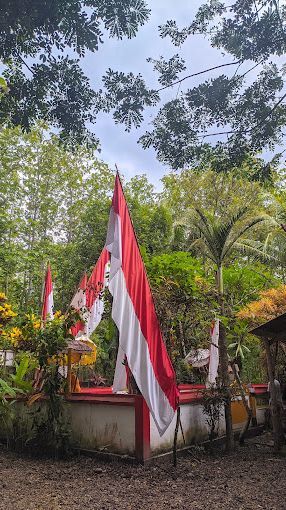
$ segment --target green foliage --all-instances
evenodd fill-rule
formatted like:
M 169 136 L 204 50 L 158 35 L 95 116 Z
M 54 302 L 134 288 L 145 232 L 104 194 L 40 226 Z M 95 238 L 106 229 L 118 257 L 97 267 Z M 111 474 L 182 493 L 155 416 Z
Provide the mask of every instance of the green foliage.
M 218 435 L 218 431 L 220 419 L 222 415 L 223 407 L 225 399 L 223 394 L 219 388 L 215 387 L 210 387 L 202 392 L 202 398 L 203 414 L 205 415 L 207 424 L 209 427 L 209 440 L 212 442 Z
M 164 335 L 168 350 L 173 361 L 179 372 L 184 372 L 181 379 L 186 381 L 186 374 L 181 365 L 181 361 L 192 347 L 208 346 L 210 325 L 217 310 L 217 302 L 213 279 L 206 274 L 201 261 L 184 252 L 173 252 L 173 253 L 154 256 L 145 260 L 148 274 L 154 294 L 156 308 Z
M 2 80 L 8 83 L 9 91 L 5 94 L 0 94 L 1 113 L 0 122 L 20 126 L 27 131 L 39 119 L 48 121 L 59 129 L 61 139 L 71 142 L 82 142 L 97 143 L 97 139 L 89 129 L 88 124 L 96 121 L 98 95 L 92 88 L 80 65 L 78 57 L 83 57 L 87 51 L 95 52 L 103 42 L 105 34 L 118 39 L 134 37 L 139 29 L 148 19 L 150 11 L 143 0 L 90 1 L 86 0 L 48 0 L 39 8 L 39 0 L 23 1 L 18 0 L 8 4 L 2 1 L 0 5 L 1 26 L 0 31 L 0 58 L 4 67 Z
M 25 381 L 25 377 L 28 371 L 28 366 L 25 371 L 23 364 L 19 367 L 17 366 L 16 374 L 3 373 L 3 378 L 0 378 L 0 436 L 1 440 L 5 439 L 7 443 L 10 443 L 13 433 L 15 418 L 15 403 L 17 396 L 21 396 L 29 392 L 31 388 L 29 383 Z
M 201 168 L 185 170 L 179 173 L 170 173 L 163 177 L 163 185 L 162 200 L 164 204 L 171 211 L 177 227 L 185 227 L 188 221 L 188 232 L 191 226 L 193 215 L 193 210 L 197 208 L 202 210 L 215 217 L 219 216 L 223 217 L 233 215 L 240 209 L 242 205 L 246 205 L 254 212 L 263 210 L 265 206 L 266 194 L 264 186 L 256 182 L 249 182 L 247 176 L 241 174 L 242 169 L 238 168 L 231 172 L 219 174 L 210 168 L 205 169 L 202 173 Z M 267 198 L 269 204 L 273 203 L 273 199 L 268 193 Z M 249 173 L 252 168 L 252 163 L 248 170 Z M 185 241 L 187 232 L 183 231 L 185 234 Z
M 191 366 L 185 360 L 178 356 L 173 355 L 172 360 L 173 364 L 176 374 L 176 380 L 178 384 L 183 384 L 198 383 L 198 375 L 193 373 Z
M 148 252 L 154 254 L 168 251 L 173 234 L 173 230 L 172 217 L 167 207 L 161 203 L 159 194 L 155 193 L 154 186 L 149 183 L 146 175 L 132 177 L 125 187 L 125 193 L 129 208 L 135 228 L 137 237 L 139 242 Z
M 114 372 L 118 348 L 118 331 L 111 317 L 111 304 L 110 297 L 106 293 L 104 297 L 105 301 L 105 308 L 103 320 L 102 320 L 92 338 L 97 347 L 97 357 L 94 369 L 96 377 L 100 376 L 105 378 L 105 384 L 112 385 L 113 382 Z
M 31 377 L 34 371 L 38 364 L 38 363 L 34 356 L 29 353 L 23 352 L 18 357 L 18 361 L 19 362 L 15 361 L 15 373 L 10 374 L 10 378 L 12 382 L 15 387 L 20 389 L 26 393 L 32 393 L 32 384 Z M 30 376 L 30 380 L 26 379 Z
M 140 75 L 140 87 L 131 89 L 135 79 L 132 73 L 124 74 L 109 70 L 106 80 L 106 97 L 116 97 L 116 91 L 120 89 L 120 100 L 108 105 L 116 121 L 122 121 L 128 130 L 132 121 L 136 128 L 143 118 L 142 111 L 150 104 L 146 100 L 149 94 L 160 107 L 152 123 L 152 128 L 140 137 L 140 142 L 144 148 L 153 147 L 159 160 L 175 169 L 203 167 L 212 161 L 212 169 L 225 172 L 244 165 L 252 158 L 263 151 L 274 150 L 275 145 L 282 145 L 286 120 L 285 93 L 285 66 L 281 56 L 285 53 L 286 41 L 285 33 L 286 11 L 284 4 L 275 0 L 237 0 L 231 3 L 225 1 L 209 0 L 200 6 L 191 22 L 183 28 L 179 28 L 175 20 L 169 20 L 159 27 L 160 36 L 171 40 L 175 47 L 184 53 L 184 43 L 190 43 L 195 37 L 198 42 L 203 37 L 208 39 L 211 47 L 221 51 L 223 58 L 222 63 L 207 69 L 202 65 L 200 69 L 190 69 L 186 60 L 177 53 L 169 58 L 148 59 L 158 75 L 158 89 L 149 88 Z M 252 179 L 264 181 L 270 179 L 271 165 L 261 160 L 248 176 Z M 165 89 L 180 84 L 180 93 L 173 99 L 165 101 Z M 192 85 L 191 78 L 198 75 L 202 78 L 201 82 Z M 275 164 L 283 155 L 277 151 Z M 124 103 L 124 117 L 120 112 Z
M 10 386 L 8 382 L 1 378 L 0 379 L 0 386 L 1 400 L 4 402 L 6 402 L 6 397 L 16 397 L 16 390 L 12 387 Z
M 225 291 L 225 300 L 227 305 L 233 314 L 250 301 L 258 298 L 260 291 L 265 290 L 279 284 L 279 280 L 275 274 L 268 267 L 262 263 L 256 262 L 249 262 L 246 264 L 233 260 L 231 264 L 223 269 L 223 275 Z
M 93 265 L 104 244 L 108 219 L 110 194 L 114 180 L 113 174 L 106 165 L 94 158 L 93 152 L 76 146 L 71 153 L 59 145 L 59 139 L 40 126 L 23 135 L 19 129 L 1 129 L 0 134 L 0 189 L 0 286 L 8 293 L 10 300 L 16 299 L 21 308 L 31 307 L 35 310 L 39 309 L 42 288 L 44 268 L 48 259 L 51 261 L 55 286 L 55 303 L 58 308 L 64 308 L 68 305 L 82 273 Z
M 258 297 L 259 292 L 278 285 L 285 277 L 285 265 L 281 257 L 277 262 L 277 251 L 285 252 L 285 231 L 278 226 L 284 222 L 284 199 L 280 181 L 273 179 L 274 198 L 270 186 L 249 180 L 259 166 L 256 160 L 248 160 L 250 164 L 227 174 L 199 168 L 165 176 L 163 180 L 163 191 L 158 194 L 145 175 L 135 176 L 123 186 L 153 292 L 157 311 L 168 350 L 176 368 L 179 381 L 192 382 L 198 377 L 184 362 L 185 355 L 193 348 L 208 347 L 211 321 L 219 314 L 218 293 L 216 277 L 217 265 L 223 261 L 224 303 L 223 320 L 227 329 L 227 344 L 236 344 L 228 351 L 234 356 L 242 348 L 243 358 L 243 375 L 259 381 L 261 364 L 258 354 L 259 349 L 240 328 L 236 313 L 245 304 Z M 84 269 L 90 272 L 104 245 L 114 179 L 114 175 L 105 164 L 95 158 L 92 151 L 76 146 L 72 152 L 62 147 L 57 136 L 50 134 L 44 126 L 40 126 L 23 135 L 19 129 L 3 129 L 0 133 L 0 203 L 0 288 L 6 291 L 18 314 L 6 323 L 2 321 L 8 337 L 1 336 L 1 346 L 35 352 L 47 373 L 47 380 L 52 377 L 47 360 L 66 347 L 71 317 L 57 318 L 41 331 L 39 316 L 43 271 L 47 259 L 51 261 L 56 307 L 66 311 Z M 107 292 L 104 318 L 93 337 L 97 346 L 97 359 L 94 370 L 97 375 L 112 383 L 119 334 L 110 318 L 111 302 Z M 17 360 L 14 387 L 28 389 L 27 361 Z M 45 388 L 54 397 L 57 390 L 50 381 Z M 275 222 L 263 220 L 275 215 Z M 258 254 L 267 264 L 257 261 Z
M 244 342 L 245 337 L 247 336 L 248 330 L 248 326 L 246 322 L 241 321 L 234 324 L 229 333 L 228 338 L 233 338 L 234 342 L 228 345 L 228 349 L 232 354 L 232 358 L 236 359 L 245 360 L 245 355 L 251 352 L 248 346 Z
M 71 452 L 71 443 L 70 439 L 71 431 L 67 406 L 64 406 L 64 397 L 62 393 L 62 379 L 58 372 L 58 366 L 45 366 L 45 378 L 44 391 L 48 398 L 39 408 L 36 403 L 33 405 L 30 412 L 31 429 L 27 435 L 25 447 L 27 446 L 39 455 L 46 454 L 54 456 L 56 458 L 69 456 Z
M 213 262 L 218 270 L 226 260 L 235 251 L 239 252 L 245 255 L 267 260 L 267 254 L 263 251 L 261 243 L 257 244 L 245 237 L 246 233 L 258 225 L 267 221 L 271 221 L 270 217 L 264 214 L 262 214 L 251 218 L 251 211 L 247 206 L 243 205 L 228 218 L 222 217 L 217 217 L 204 212 L 200 209 L 195 209 L 194 223 L 197 233 L 194 240 L 191 245 L 191 249 L 199 250 L 203 250 L 207 258 Z
M 173 253 L 154 256 L 147 260 L 146 264 L 149 278 L 155 284 L 160 284 L 160 283 L 168 280 L 183 291 L 188 295 L 194 294 L 198 291 L 203 278 L 204 272 L 201 262 L 193 257 L 188 252 L 173 252 Z

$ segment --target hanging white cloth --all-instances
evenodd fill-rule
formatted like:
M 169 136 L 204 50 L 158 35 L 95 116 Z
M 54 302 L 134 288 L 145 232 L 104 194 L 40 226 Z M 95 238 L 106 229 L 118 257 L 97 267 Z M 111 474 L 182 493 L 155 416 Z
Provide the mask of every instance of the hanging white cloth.
M 208 377 L 206 383 L 206 387 L 215 386 L 216 382 L 216 379 L 218 375 L 219 357 L 219 350 L 218 346 L 219 338 L 219 319 L 215 319 L 212 325 L 211 332 L 210 356 Z

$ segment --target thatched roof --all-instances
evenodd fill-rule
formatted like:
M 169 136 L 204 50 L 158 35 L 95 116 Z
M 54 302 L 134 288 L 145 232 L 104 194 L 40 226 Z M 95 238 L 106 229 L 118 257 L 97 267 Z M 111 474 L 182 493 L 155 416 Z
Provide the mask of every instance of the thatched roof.
M 286 343 L 286 313 L 283 314 L 251 330 L 250 333 L 255 335 L 259 337 L 266 338 L 270 340 L 278 340 Z
M 88 353 L 92 352 L 92 351 L 91 347 L 90 347 L 83 342 L 79 340 L 73 339 L 75 340 L 69 340 L 67 345 L 67 349 L 72 349 L 72 351 L 79 353 Z

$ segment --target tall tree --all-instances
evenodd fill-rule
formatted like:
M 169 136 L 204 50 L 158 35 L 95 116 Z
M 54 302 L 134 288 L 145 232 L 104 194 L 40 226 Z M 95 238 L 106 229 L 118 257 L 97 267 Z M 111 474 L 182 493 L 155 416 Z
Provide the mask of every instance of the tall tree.
M 88 51 L 95 52 L 103 42 L 106 35 L 119 39 L 126 37 L 131 38 L 135 36 L 140 26 L 147 22 L 150 12 L 144 0 L 47 0 L 43 3 L 39 0 L 16 0 L 10 1 L 0 0 L 0 60 L 4 68 L 2 80 L 0 84 L 0 122 L 21 126 L 28 130 L 37 119 L 45 120 L 58 128 L 62 138 L 70 140 L 96 142 L 96 138 L 89 129 L 88 123 L 95 122 L 97 111 L 103 105 L 97 104 L 97 93 L 92 88 L 80 65 L 79 59 Z
M 216 277 L 218 297 L 220 308 L 220 312 L 223 316 L 225 311 L 224 302 L 223 264 L 235 249 L 236 250 L 245 254 L 257 255 L 259 251 L 245 237 L 246 232 L 247 233 L 257 225 L 265 221 L 268 218 L 264 215 L 251 218 L 247 207 L 243 207 L 235 214 L 228 219 L 214 217 L 205 214 L 197 208 L 194 223 L 198 231 L 198 236 L 191 245 L 204 252 L 206 257 L 214 264 L 216 271 Z M 228 358 L 225 327 L 221 321 L 220 328 L 219 341 L 220 363 L 220 373 L 222 388 L 225 393 L 225 418 L 226 426 L 227 448 L 231 449 L 233 445 L 232 418 L 231 413 L 231 399 L 230 384 L 228 372 Z M 260 255 L 264 255 L 261 250 Z
M 138 175 L 130 179 L 124 187 L 124 189 L 139 243 L 150 253 L 161 253 L 169 249 L 173 235 L 173 223 L 171 214 L 166 205 L 162 203 L 160 195 L 156 193 L 153 185 L 148 180 L 147 176 L 145 174 Z
M 39 303 L 44 265 L 48 258 L 51 262 L 54 272 L 56 305 L 62 307 L 67 305 L 83 270 L 90 267 L 95 261 L 103 246 L 108 215 L 107 201 L 109 202 L 114 179 L 113 172 L 104 164 L 96 159 L 92 151 L 82 147 L 74 147 L 72 152 L 65 150 L 56 135 L 51 135 L 42 127 L 32 129 L 29 133 L 23 134 L 20 128 L 12 129 L 7 128 L 0 131 L 0 259 L 1 263 L 0 276 L 0 285 L 2 290 L 8 290 L 10 299 L 17 296 L 17 301 L 26 306 L 30 303 L 37 308 Z
M 144 148 L 153 147 L 157 154 L 158 159 L 176 169 L 211 162 L 213 168 L 226 171 L 243 163 L 250 157 L 263 150 L 273 151 L 276 144 L 281 144 L 284 138 L 284 128 L 286 121 L 285 90 L 285 64 L 282 58 L 286 48 L 286 6 L 278 0 L 236 0 L 230 4 L 223 0 L 209 0 L 202 4 L 190 24 L 180 29 L 175 20 L 169 20 L 159 27 L 161 37 L 170 39 L 174 46 L 179 49 L 190 42 L 194 37 L 197 42 L 203 37 L 207 38 L 211 46 L 223 52 L 223 60 L 209 68 L 189 69 L 186 61 L 178 52 L 170 58 L 148 59 L 158 74 L 158 89 L 149 89 L 141 76 L 137 76 L 138 88 L 132 87 L 134 80 L 132 73 L 125 74 L 109 70 L 104 80 L 106 91 L 105 97 L 107 106 L 113 113 L 116 122 L 123 122 L 128 129 L 139 126 L 143 118 L 142 112 L 148 104 L 147 99 L 152 98 L 158 104 L 162 97 L 160 108 L 152 123 L 154 127 L 139 139 Z M 263 179 L 267 178 L 270 166 L 262 161 L 256 173 Z M 175 98 L 164 103 L 164 90 L 175 86 Z M 194 77 L 203 79 L 197 86 L 189 85 Z M 278 148 L 276 156 L 280 156 Z

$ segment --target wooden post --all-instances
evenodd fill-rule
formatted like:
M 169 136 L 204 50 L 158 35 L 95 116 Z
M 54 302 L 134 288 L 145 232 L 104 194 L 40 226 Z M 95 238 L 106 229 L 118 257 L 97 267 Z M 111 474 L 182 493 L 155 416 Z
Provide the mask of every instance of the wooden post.
M 231 451 L 234 447 L 234 438 L 232 422 L 231 404 L 232 394 L 231 396 L 230 381 L 228 371 L 228 357 L 225 326 L 222 321 L 220 321 L 219 328 L 219 339 L 218 343 L 219 353 L 219 372 L 221 380 L 222 390 L 224 394 L 225 403 L 224 406 L 225 423 L 226 431 L 226 451 Z M 217 281 L 218 299 L 220 307 L 220 311 L 222 316 L 224 315 L 224 292 L 223 277 L 222 264 L 220 263 L 217 267 Z
M 72 349 L 70 348 L 68 348 L 67 361 L 67 393 L 70 394 L 71 394 L 72 390 L 71 385 L 71 380 L 72 372 L 71 368 L 72 362 L 71 364 L 72 356 Z
M 177 467 L 177 444 L 178 432 L 180 421 L 180 406 L 178 406 L 177 411 L 177 416 L 175 430 L 174 434 L 173 451 L 173 466 L 176 467 Z
M 269 380 L 271 403 L 271 410 L 273 430 L 274 447 L 274 451 L 278 452 L 281 450 L 283 442 L 283 432 L 281 412 L 280 406 L 277 400 L 277 396 L 274 381 L 274 366 L 270 347 L 270 343 L 268 338 L 263 338 L 266 354 Z
M 242 402 L 244 406 L 247 413 L 247 420 L 240 433 L 239 439 L 239 443 L 242 444 L 244 443 L 245 436 L 250 424 L 253 415 L 251 407 L 248 404 L 243 386 L 239 375 L 237 371 L 235 362 L 233 361 L 231 365 L 235 379 L 239 388 L 241 399 L 242 397 Z
M 222 389 L 225 401 L 224 405 L 224 409 L 226 432 L 226 451 L 231 451 L 234 447 L 234 439 L 232 423 L 231 404 L 232 395 L 231 394 L 230 384 L 228 370 L 228 360 L 226 338 L 226 334 L 224 325 L 220 321 L 219 332 L 219 350 L 220 364 L 219 369 L 222 386 Z

